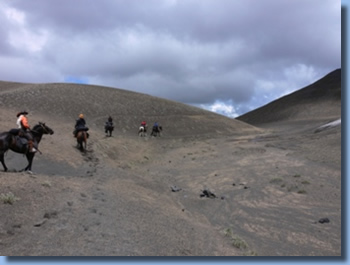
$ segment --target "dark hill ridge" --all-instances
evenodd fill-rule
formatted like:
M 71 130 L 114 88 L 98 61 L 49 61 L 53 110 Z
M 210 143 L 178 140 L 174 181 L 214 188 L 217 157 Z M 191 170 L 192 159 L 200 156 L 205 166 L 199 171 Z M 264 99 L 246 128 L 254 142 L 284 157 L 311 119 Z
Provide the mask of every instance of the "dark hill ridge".
M 164 135 L 179 136 L 206 135 L 241 133 L 244 131 L 258 132 L 257 128 L 239 121 L 232 119 L 198 108 L 180 103 L 143 94 L 114 88 L 90 85 L 60 83 L 38 84 L 31 84 L 4 82 L 0 82 L 0 104 L 16 111 L 23 109 L 28 110 L 35 117 L 35 113 L 48 115 L 48 119 L 53 116 L 64 121 L 72 123 L 73 128 L 74 121 L 80 113 L 84 113 L 89 127 L 103 128 L 104 123 L 109 115 L 113 116 L 116 127 L 116 133 L 120 133 L 135 134 L 141 121 L 145 119 L 150 126 L 157 121 L 164 127 Z
M 286 121 L 318 119 L 320 117 L 328 119 L 338 119 L 341 115 L 341 69 L 337 69 L 314 83 L 308 86 L 274 101 L 253 111 L 247 113 L 235 119 L 257 126 L 267 123 L 282 122 Z

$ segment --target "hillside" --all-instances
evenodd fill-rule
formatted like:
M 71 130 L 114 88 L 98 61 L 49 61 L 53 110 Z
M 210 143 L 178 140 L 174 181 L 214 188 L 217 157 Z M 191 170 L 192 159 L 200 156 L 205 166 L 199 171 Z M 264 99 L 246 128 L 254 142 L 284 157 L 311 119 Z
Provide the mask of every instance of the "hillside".
M 164 136 L 171 135 L 171 137 L 184 136 L 201 135 L 230 134 L 244 130 L 253 132 L 259 130 L 252 126 L 217 114 L 184 104 L 147 95 L 124 90 L 107 87 L 89 85 L 69 84 L 26 84 L 6 82 L 0 82 L 0 104 L 5 106 L 15 114 L 22 109 L 27 110 L 34 119 L 37 114 L 46 114 L 48 120 L 54 118 L 71 123 L 73 128 L 76 119 L 80 113 L 84 113 L 88 126 L 93 126 L 102 130 L 108 115 L 112 116 L 118 133 L 122 133 L 130 135 L 137 133 L 138 127 L 143 119 L 151 126 L 156 120 L 161 124 L 164 130 Z
M 5 173 L 0 163 L 0 256 L 116 256 L 125 258 L 133 256 L 341 256 L 342 242 L 341 126 L 319 126 L 340 115 L 340 93 L 329 91 L 336 82 L 330 81 L 322 86 L 326 92 L 315 92 L 316 82 L 305 94 L 283 98 L 281 103 L 277 100 L 272 111 L 269 107 L 260 109 L 246 122 L 259 125 L 259 128 L 237 119 L 232 119 L 180 103 L 124 90 L 97 86 L 69 84 L 28 84 L 0 81 L 0 132 L 15 127 L 17 111 L 24 109 L 28 111 L 29 123 L 33 126 L 41 120 L 54 130 L 54 135 L 44 135 L 39 147 L 42 152 L 35 155 L 32 172 L 21 171 L 27 164 L 25 156 L 9 151 L 4 155 L 9 171 Z M 86 151 L 82 152 L 76 148 L 76 140 L 72 135 L 75 120 L 80 112 L 85 113 L 90 135 Z M 144 119 L 150 124 L 158 120 L 164 129 L 161 137 L 138 137 L 137 132 L 139 124 Z M 112 137 L 106 137 L 102 126 L 109 115 L 113 116 L 116 127 Z M 310 113 L 308 117 L 304 115 L 300 103 L 304 99 Z M 271 123 L 275 129 L 282 123 L 284 130 L 271 130 Z M 301 123 L 295 122 L 301 117 L 308 118 Z M 255 123 L 253 118 L 267 123 Z
M 322 121 L 339 119 L 341 116 L 341 69 L 337 69 L 314 83 L 308 86 L 276 100 L 261 107 L 236 118 L 238 120 L 257 126 L 268 123 L 297 121 L 304 120 L 315 120 L 319 119 Z

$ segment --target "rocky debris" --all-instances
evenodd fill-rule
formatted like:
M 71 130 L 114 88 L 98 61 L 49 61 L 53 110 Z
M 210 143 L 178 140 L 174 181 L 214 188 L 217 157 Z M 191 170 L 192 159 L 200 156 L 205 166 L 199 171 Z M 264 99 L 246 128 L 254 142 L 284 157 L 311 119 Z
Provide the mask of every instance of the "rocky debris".
M 200 194 L 200 197 L 217 198 L 217 196 L 208 189 L 204 189 L 202 192 L 202 194 Z
M 48 219 L 55 218 L 56 218 L 58 214 L 57 211 L 49 211 L 51 212 L 47 212 L 44 214 L 44 218 Z
M 245 185 L 247 184 L 244 182 L 242 183 L 240 183 L 239 186 L 244 186 L 243 189 L 247 189 L 250 187 Z M 232 186 L 236 186 L 236 183 L 232 183 Z
M 43 219 L 38 221 L 35 223 L 34 224 L 35 227 L 39 227 L 45 224 L 47 220 L 53 218 L 57 218 L 58 213 L 56 212 L 58 211 L 49 211 L 44 214 Z
M 321 218 L 321 220 L 320 218 L 318 222 L 322 224 L 324 223 L 328 223 L 331 221 L 327 218 Z
M 45 225 L 45 222 L 49 219 L 44 218 L 46 219 L 43 219 L 39 221 L 34 224 L 35 227 L 39 227 L 43 225 L 44 223 Z
M 173 192 L 177 192 L 182 190 L 182 189 L 176 186 L 171 186 L 172 193 Z

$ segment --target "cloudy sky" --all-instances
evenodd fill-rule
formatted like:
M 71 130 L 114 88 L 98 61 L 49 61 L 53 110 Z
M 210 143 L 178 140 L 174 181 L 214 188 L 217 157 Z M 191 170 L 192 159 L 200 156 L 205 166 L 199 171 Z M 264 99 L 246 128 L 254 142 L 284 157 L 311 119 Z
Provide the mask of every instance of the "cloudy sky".
M 341 0 L 111 0 L 7 0 L 0 2 L 0 80 L 9 81 L 42 83 L 51 82 L 72 82 L 110 86 L 152 95 L 202 107 L 231 117 L 235 117 L 312 83 L 332 71 L 341 67 Z

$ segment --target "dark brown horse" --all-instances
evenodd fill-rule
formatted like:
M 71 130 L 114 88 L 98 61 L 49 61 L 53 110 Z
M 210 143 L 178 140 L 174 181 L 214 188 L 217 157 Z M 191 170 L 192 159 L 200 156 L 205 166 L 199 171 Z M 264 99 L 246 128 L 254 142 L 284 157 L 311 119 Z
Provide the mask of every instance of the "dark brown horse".
M 86 131 L 84 130 L 82 130 L 77 133 L 77 147 L 82 151 L 86 151 L 87 141 L 88 136 Z
M 162 126 L 153 126 L 151 134 L 151 136 L 155 136 L 155 138 L 158 134 L 159 138 L 161 136 Z
M 114 129 L 114 127 L 112 123 L 110 122 L 106 122 L 105 126 L 105 130 L 106 136 L 112 137 L 112 133 Z
M 0 160 L 3 166 L 5 173 L 8 169 L 5 164 L 4 155 L 9 149 L 17 153 L 25 154 L 28 162 L 28 165 L 21 171 L 31 171 L 33 159 L 36 153 L 29 152 L 28 143 L 22 143 L 21 138 L 18 136 L 13 134 L 12 132 L 17 130 L 11 130 L 11 131 L 0 133 Z M 44 123 L 39 122 L 39 124 L 35 125 L 31 131 L 30 131 L 33 136 L 34 143 L 38 146 L 42 138 L 43 134 L 49 134 L 51 135 L 55 132 Z

